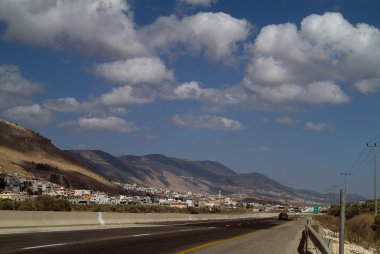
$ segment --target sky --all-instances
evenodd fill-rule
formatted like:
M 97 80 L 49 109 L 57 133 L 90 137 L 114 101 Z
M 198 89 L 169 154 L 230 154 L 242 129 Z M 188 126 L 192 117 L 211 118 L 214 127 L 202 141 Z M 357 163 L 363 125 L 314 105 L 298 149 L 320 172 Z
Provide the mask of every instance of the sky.
M 62 149 L 99 149 L 117 156 L 129 154 L 140 155 L 156 153 L 191 160 L 211 160 L 221 162 L 238 173 L 259 172 L 289 187 L 313 190 L 323 193 L 338 191 L 344 184 L 343 172 L 351 173 L 347 180 L 348 192 L 374 197 L 374 148 L 366 146 L 380 143 L 380 20 L 379 16 L 380 2 L 374 0 L 172 0 L 0 0 L 0 118 L 17 123 L 41 133 Z

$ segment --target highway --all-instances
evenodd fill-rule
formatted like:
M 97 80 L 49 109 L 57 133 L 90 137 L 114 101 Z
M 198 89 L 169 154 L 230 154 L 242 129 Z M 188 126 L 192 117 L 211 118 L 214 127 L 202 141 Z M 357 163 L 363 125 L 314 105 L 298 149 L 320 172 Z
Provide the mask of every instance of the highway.
M 0 234 L 0 253 L 79 253 L 83 254 L 88 253 L 189 253 L 197 250 L 201 250 L 205 251 L 207 246 L 212 246 L 224 243 L 227 239 L 231 239 L 227 242 L 233 242 L 239 239 L 247 238 L 259 232 L 263 232 L 269 229 L 276 230 L 282 224 L 293 223 L 291 222 L 278 221 L 277 218 L 268 218 L 262 219 L 257 218 L 253 219 L 242 219 L 230 221 L 206 221 L 186 222 L 156 223 L 153 225 L 141 225 L 141 227 L 124 227 L 90 230 L 59 231 L 26 233 Z M 210 251 L 205 253 L 219 253 Z

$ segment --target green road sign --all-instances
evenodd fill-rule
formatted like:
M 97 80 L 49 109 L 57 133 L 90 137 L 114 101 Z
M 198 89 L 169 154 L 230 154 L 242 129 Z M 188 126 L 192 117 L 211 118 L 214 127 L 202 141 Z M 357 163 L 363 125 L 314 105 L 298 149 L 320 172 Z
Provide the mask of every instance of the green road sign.
M 316 215 L 319 213 L 319 206 L 316 204 L 314 204 L 313 207 L 313 214 Z

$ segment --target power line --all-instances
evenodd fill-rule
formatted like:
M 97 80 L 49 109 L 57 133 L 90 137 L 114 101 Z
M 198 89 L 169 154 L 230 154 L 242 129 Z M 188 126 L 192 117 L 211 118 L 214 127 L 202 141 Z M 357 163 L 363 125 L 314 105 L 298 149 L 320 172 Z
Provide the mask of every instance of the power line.
M 352 166 L 352 170 L 351 172 L 352 174 L 356 174 L 357 173 L 363 169 L 365 169 L 372 160 L 371 156 L 371 152 L 367 149 L 366 149 L 367 153 L 363 160 L 361 160 L 360 164 L 356 165 L 358 166 L 354 168 Z M 364 147 L 366 148 L 368 147 Z

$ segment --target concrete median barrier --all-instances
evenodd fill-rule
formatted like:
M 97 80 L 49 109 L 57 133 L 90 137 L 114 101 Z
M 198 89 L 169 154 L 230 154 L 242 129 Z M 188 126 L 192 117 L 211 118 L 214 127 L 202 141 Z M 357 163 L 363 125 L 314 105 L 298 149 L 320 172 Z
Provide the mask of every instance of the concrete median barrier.
M 269 213 L 236 214 L 191 214 L 169 213 L 108 213 L 86 212 L 64 212 L 42 211 L 0 211 L 0 228 L 27 227 L 65 226 L 104 225 L 109 225 L 143 223 L 174 221 L 209 220 L 234 219 L 243 218 L 264 218 L 277 216 L 277 214 Z

